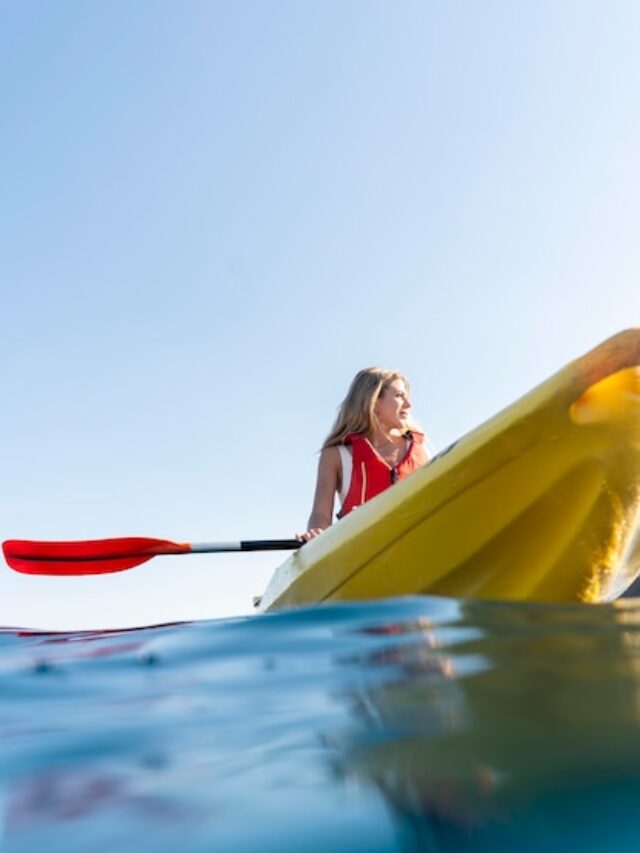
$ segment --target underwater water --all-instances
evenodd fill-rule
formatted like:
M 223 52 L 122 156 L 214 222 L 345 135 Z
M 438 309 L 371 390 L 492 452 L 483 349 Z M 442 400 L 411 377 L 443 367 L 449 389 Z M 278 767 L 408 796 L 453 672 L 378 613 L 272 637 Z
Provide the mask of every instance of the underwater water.
M 269 616 L 174 625 L 109 633 L 38 634 L 10 631 L 0 632 L 0 847 L 4 853 L 19 851 L 246 851 L 319 850 L 344 851 L 564 851 L 637 850 L 640 840 L 640 610 L 634 599 L 595 607 L 474 602 L 428 597 L 302 609 Z

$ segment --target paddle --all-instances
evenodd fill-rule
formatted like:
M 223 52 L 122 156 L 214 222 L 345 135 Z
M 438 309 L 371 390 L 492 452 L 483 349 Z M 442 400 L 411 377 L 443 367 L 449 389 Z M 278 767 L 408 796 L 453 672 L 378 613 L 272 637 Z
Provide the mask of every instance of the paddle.
M 47 542 L 23 540 L 6 540 L 2 546 L 7 564 L 13 569 L 21 573 L 60 576 L 95 575 L 123 571 L 139 565 L 158 555 L 174 555 L 190 553 L 215 553 L 245 551 L 293 550 L 304 544 L 299 539 L 276 540 L 255 540 L 231 542 L 191 544 L 158 539 L 136 537 L 97 540 Z

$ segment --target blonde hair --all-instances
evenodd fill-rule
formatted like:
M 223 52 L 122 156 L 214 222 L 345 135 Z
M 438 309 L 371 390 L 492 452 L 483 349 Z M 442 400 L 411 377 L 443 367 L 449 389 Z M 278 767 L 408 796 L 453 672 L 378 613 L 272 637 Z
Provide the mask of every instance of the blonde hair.
M 375 411 L 375 405 L 381 394 L 394 380 L 401 380 L 405 385 L 408 393 L 409 384 L 405 376 L 398 371 L 375 367 L 371 367 L 359 371 L 352 381 L 345 398 L 339 407 L 337 416 L 332 428 L 322 446 L 324 448 L 342 444 L 346 436 L 352 433 L 372 434 L 378 421 Z

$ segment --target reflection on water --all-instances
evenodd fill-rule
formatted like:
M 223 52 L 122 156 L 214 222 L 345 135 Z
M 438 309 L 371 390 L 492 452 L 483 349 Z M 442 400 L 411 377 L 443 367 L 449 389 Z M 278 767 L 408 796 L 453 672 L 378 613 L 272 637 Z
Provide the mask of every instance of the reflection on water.
M 3 851 L 194 850 L 509 850 L 636 850 L 640 833 L 640 610 L 633 600 L 595 607 L 500 604 L 426 598 L 308 609 L 277 615 L 113 633 L 56 635 L 0 634 L 0 673 L 2 677 L 0 776 L 0 835 Z

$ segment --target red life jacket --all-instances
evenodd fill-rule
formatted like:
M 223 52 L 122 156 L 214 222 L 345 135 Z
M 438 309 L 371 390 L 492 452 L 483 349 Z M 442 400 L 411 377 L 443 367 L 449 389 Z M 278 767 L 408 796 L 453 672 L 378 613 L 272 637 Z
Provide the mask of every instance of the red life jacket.
M 417 432 L 408 432 L 409 444 L 407 451 L 398 464 L 392 467 L 376 452 L 370 442 L 360 433 L 349 434 L 343 442 L 351 446 L 352 456 L 352 471 L 350 484 L 339 514 L 340 518 L 368 500 L 376 496 L 398 480 L 404 478 L 421 466 L 422 462 L 417 453 L 417 448 L 424 440 L 424 434 Z

